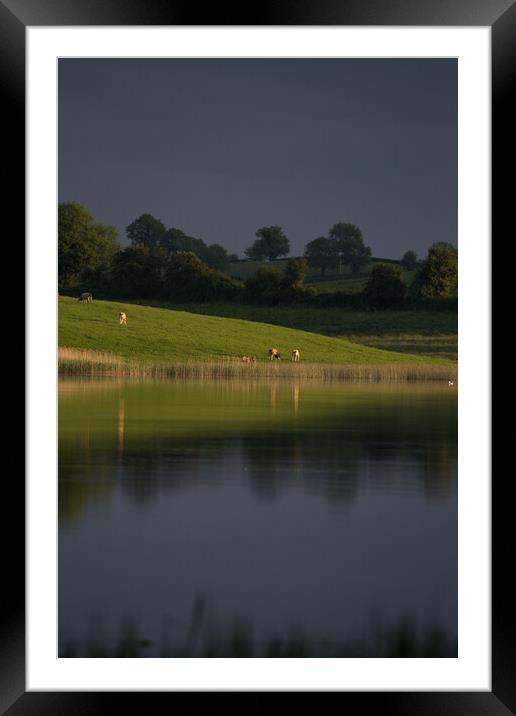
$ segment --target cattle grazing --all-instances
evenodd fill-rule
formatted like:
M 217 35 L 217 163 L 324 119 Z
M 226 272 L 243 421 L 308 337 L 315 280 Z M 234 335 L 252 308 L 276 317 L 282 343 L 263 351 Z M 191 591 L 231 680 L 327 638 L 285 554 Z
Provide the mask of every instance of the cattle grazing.
M 89 303 L 93 302 L 92 301 L 92 294 L 88 292 L 84 292 L 79 296 L 78 301 Z
M 277 349 L 276 348 L 273 348 L 269 349 L 268 354 L 269 360 L 280 360 L 280 355 Z
M 249 356 L 245 355 L 243 356 L 242 357 L 242 362 L 245 363 L 250 363 L 251 359 Z
M 124 312 L 120 312 L 119 315 L 119 325 L 127 325 L 127 318 L 125 313 Z
M 294 349 L 292 352 L 292 354 L 291 358 L 292 362 L 298 362 L 300 359 L 300 353 L 298 349 Z

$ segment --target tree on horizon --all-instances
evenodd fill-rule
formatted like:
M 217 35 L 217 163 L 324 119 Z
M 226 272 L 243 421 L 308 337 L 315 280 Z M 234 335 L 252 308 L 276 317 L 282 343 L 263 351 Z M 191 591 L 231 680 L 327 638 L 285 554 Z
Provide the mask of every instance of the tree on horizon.
M 309 266 L 313 268 L 321 268 L 321 277 L 324 277 L 327 268 L 335 268 L 339 262 L 339 252 L 337 242 L 333 239 L 322 236 L 311 241 L 306 245 L 304 255 L 308 261 Z
M 162 240 L 166 232 L 166 228 L 162 222 L 149 213 L 144 213 L 127 226 L 126 230 L 126 234 L 130 241 L 132 246 L 141 246 L 147 248 L 152 254 L 156 254 Z
M 365 246 L 362 233 L 358 226 L 348 223 L 338 222 L 331 227 L 329 231 L 329 237 L 337 242 L 338 249 L 341 260 L 344 265 L 349 265 L 353 274 L 356 274 L 370 262 L 371 258 L 371 247 Z
M 290 244 L 288 239 L 280 226 L 275 225 L 268 227 L 262 227 L 256 231 L 257 240 L 249 247 L 244 252 L 247 257 L 256 260 L 262 260 L 267 257 L 271 261 L 281 256 L 286 256 L 290 251 Z

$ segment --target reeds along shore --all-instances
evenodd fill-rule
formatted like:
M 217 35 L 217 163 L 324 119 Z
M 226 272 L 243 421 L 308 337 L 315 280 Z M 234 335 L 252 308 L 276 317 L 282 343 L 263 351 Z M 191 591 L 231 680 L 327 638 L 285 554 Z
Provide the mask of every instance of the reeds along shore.
M 58 373 L 62 376 L 111 376 L 171 379 L 262 378 L 297 378 L 311 380 L 334 381 L 399 382 L 424 381 L 455 381 L 457 377 L 457 366 L 402 362 L 394 364 L 334 364 L 316 363 L 269 362 L 243 363 L 241 359 L 228 357 L 210 361 L 154 362 L 127 359 L 112 354 L 80 349 L 60 347 L 58 353 Z

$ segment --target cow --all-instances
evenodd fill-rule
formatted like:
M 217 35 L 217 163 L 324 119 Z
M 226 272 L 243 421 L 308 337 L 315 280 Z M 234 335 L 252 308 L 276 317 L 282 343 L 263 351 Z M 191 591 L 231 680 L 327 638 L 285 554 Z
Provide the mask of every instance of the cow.
M 92 301 L 92 294 L 88 292 L 84 292 L 79 296 L 78 301 L 89 303 L 93 302 Z
M 269 360 L 280 360 L 280 355 L 277 349 L 276 348 L 273 348 L 269 349 L 268 354 Z
M 245 363 L 249 363 L 251 362 L 251 358 L 249 356 L 245 355 L 243 356 L 242 357 L 242 362 Z
M 299 362 L 300 358 L 300 353 L 298 349 L 294 349 L 292 352 L 291 359 L 292 362 Z
M 124 312 L 120 312 L 119 315 L 119 325 L 127 325 L 127 318 L 125 313 Z

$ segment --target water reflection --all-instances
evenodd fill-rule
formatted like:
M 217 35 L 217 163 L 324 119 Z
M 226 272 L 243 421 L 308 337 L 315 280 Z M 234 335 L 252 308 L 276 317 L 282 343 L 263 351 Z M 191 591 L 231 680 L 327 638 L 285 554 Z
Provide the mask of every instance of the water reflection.
M 144 639 L 155 646 L 139 646 L 139 655 L 155 654 L 161 633 L 175 635 L 174 648 L 184 648 L 190 637 L 177 644 L 177 630 L 191 622 L 192 599 L 200 590 L 209 604 L 220 604 L 226 624 L 240 614 L 239 642 L 228 625 L 208 649 L 208 632 L 203 633 L 203 647 L 215 655 L 232 653 L 227 643 L 250 643 L 245 620 L 253 624 L 254 654 L 281 655 L 292 650 L 285 635 L 268 638 L 291 618 L 298 624 L 304 647 L 314 654 L 316 634 L 333 634 L 343 653 L 359 640 L 375 604 L 389 625 L 411 612 L 422 626 L 440 628 L 448 645 L 456 636 L 457 393 L 425 386 L 341 386 L 282 382 L 172 383 L 67 381 L 60 385 L 59 422 L 59 543 L 60 645 L 71 644 L 84 615 L 104 613 L 103 619 L 92 617 L 96 626 L 141 618 L 142 632 L 127 627 L 116 648 Z M 159 627 L 149 625 L 157 614 L 165 614 Z M 93 631 L 90 642 L 100 645 L 104 638 Z M 112 641 L 102 647 L 106 655 L 114 649 Z
M 124 448 L 124 431 L 119 428 L 116 450 L 116 464 L 109 450 L 92 450 L 88 438 L 75 447 L 73 463 L 67 462 L 66 451 L 60 450 L 59 515 L 62 520 L 76 519 L 91 501 L 106 500 L 112 494 L 115 484 L 135 501 L 146 502 L 164 491 L 188 490 L 207 482 L 212 486 L 237 480 L 247 483 L 257 496 L 273 498 L 285 490 L 299 489 L 309 493 L 322 494 L 334 505 L 347 503 L 359 494 L 361 489 L 422 491 L 427 499 L 440 499 L 455 493 L 457 464 L 455 446 L 429 441 L 425 446 L 406 444 L 397 447 L 371 444 L 362 432 L 360 440 L 338 438 L 333 434 L 291 433 L 280 431 L 266 436 L 249 434 L 223 439 L 184 438 L 176 445 L 170 436 L 161 436 L 142 454 L 140 446 L 131 444 Z
M 300 386 L 299 384 L 293 384 L 292 387 L 292 400 L 294 409 L 294 413 L 297 414 L 299 406 L 299 402 Z
M 118 452 L 119 456 L 123 456 L 125 433 L 125 402 L 122 396 L 119 398 L 118 415 L 117 431 L 118 441 Z
M 431 500 L 451 495 L 456 487 L 456 420 L 454 399 L 445 394 L 441 400 L 407 400 L 406 393 L 398 389 L 399 393 L 375 396 L 366 391 L 366 401 L 356 401 L 356 393 L 340 395 L 341 400 L 325 404 L 314 391 L 307 389 L 306 410 L 300 410 L 301 384 L 295 383 L 286 387 L 274 383 L 264 387 L 254 384 L 228 385 L 229 405 L 218 395 L 217 411 L 205 421 L 199 409 L 199 430 L 180 430 L 181 412 L 173 413 L 174 403 L 184 386 L 168 385 L 160 391 L 169 391 L 169 400 L 148 417 L 145 413 L 156 391 L 147 396 L 141 386 L 126 386 L 127 398 L 119 386 L 116 390 L 113 420 L 116 431 L 112 437 L 110 422 L 111 400 L 99 401 L 96 385 L 92 394 L 77 391 L 81 399 L 72 411 L 61 409 L 62 426 L 59 443 L 59 513 L 62 520 L 76 519 L 89 501 L 108 500 L 116 483 L 135 501 L 147 502 L 164 491 L 186 490 L 208 480 L 210 485 L 238 481 L 246 482 L 258 496 L 273 498 L 283 491 L 295 488 L 311 493 L 324 494 L 332 504 L 346 504 L 362 490 L 420 490 Z M 230 413 L 235 410 L 235 387 L 240 389 L 242 415 L 235 421 Z M 280 419 L 271 423 L 261 399 L 262 393 L 268 396 L 269 415 Z M 208 406 L 213 412 L 212 396 L 207 395 Z M 74 424 L 73 410 L 79 411 Z M 108 388 L 107 397 L 114 397 Z

